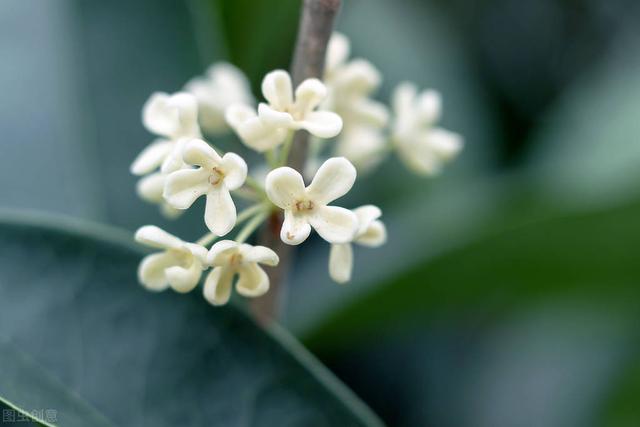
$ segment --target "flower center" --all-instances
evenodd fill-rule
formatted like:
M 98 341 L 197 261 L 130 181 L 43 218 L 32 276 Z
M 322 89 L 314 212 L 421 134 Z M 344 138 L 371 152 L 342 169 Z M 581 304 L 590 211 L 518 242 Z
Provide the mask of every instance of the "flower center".
M 309 200 L 298 200 L 300 201 L 296 201 L 295 206 L 296 211 L 301 212 L 314 210 L 314 205 L 313 201 Z
M 239 253 L 235 253 L 231 255 L 229 259 L 229 265 L 232 266 L 236 267 L 242 263 L 243 258 L 241 254 Z
M 211 173 L 209 176 L 208 180 L 210 184 L 215 186 L 222 182 L 223 178 L 224 179 L 225 175 L 222 170 L 217 167 L 213 167 Z

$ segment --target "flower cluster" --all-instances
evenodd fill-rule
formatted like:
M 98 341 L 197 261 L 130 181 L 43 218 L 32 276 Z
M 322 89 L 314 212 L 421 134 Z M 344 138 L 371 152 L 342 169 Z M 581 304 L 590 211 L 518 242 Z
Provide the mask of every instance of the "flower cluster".
M 138 242 L 161 251 L 145 256 L 138 268 L 139 281 L 150 290 L 160 291 L 170 287 L 178 292 L 188 292 L 196 288 L 206 270 L 203 295 L 213 306 L 228 303 L 233 288 L 244 297 L 257 297 L 269 291 L 269 277 L 261 265 L 275 267 L 280 260 L 272 248 L 245 243 L 268 218 L 281 218 L 280 237 L 285 244 L 298 245 L 305 241 L 313 230 L 330 245 L 329 274 L 339 284 L 350 280 L 353 267 L 353 244 L 376 247 L 386 243 L 386 232 L 379 207 L 368 205 L 351 210 L 333 204 L 353 187 L 358 172 L 370 170 L 394 149 L 411 169 L 421 174 L 432 175 L 460 151 L 462 144 L 459 135 L 434 126 L 440 116 L 441 102 L 437 91 L 420 92 L 410 83 L 401 83 L 393 93 L 392 114 L 384 104 L 371 98 L 381 83 L 381 73 L 365 59 L 349 59 L 349 40 L 336 32 L 328 45 L 324 81 L 308 78 L 294 88 L 289 73 L 281 70 L 272 71 L 263 78 L 261 90 L 265 101 L 255 106 L 247 79 L 240 70 L 227 63 L 213 64 L 205 75 L 191 80 L 176 94 L 154 93 L 143 106 L 142 120 L 145 127 L 158 137 L 140 153 L 131 166 L 131 172 L 140 177 L 137 188 L 140 198 L 159 205 L 162 213 L 171 218 L 190 208 L 199 197 L 205 197 L 204 222 L 209 232 L 196 242 L 186 242 L 154 226 L 142 226 L 134 236 Z M 252 175 L 245 160 L 236 153 L 223 151 L 204 137 L 203 132 L 210 138 L 233 131 L 244 146 L 263 155 L 269 172 L 257 179 L 262 165 L 252 165 Z M 286 166 L 296 131 L 307 131 L 312 137 L 312 149 L 304 172 Z M 322 150 L 332 144 L 333 155 L 323 161 Z M 239 228 L 232 240 L 217 240 Z

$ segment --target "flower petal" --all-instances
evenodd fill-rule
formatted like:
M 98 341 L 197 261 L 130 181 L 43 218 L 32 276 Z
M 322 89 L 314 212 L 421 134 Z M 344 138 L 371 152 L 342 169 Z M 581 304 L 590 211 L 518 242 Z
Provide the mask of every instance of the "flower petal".
M 330 276 L 335 282 L 343 284 L 351 280 L 353 265 L 353 251 L 352 246 L 349 242 L 344 244 L 332 244 L 331 246 L 329 260 L 329 272 Z
M 380 246 L 386 242 L 387 236 L 386 228 L 383 223 L 379 220 L 374 220 L 369 226 L 364 233 L 359 235 L 354 241 L 359 244 L 370 247 L 376 247 Z
M 248 106 L 240 104 L 236 104 L 227 108 L 225 114 L 225 118 L 230 125 L 238 134 L 244 144 L 257 151 L 262 152 L 274 148 L 283 142 L 286 137 L 288 130 L 286 129 L 272 127 L 268 126 L 259 119 L 254 109 Z
M 366 232 L 366 231 L 374 220 L 378 219 L 382 214 L 381 210 L 377 206 L 371 205 L 365 205 L 352 210 L 357 215 L 359 225 L 358 230 L 356 237 Z
M 180 293 L 184 293 L 189 292 L 196 287 L 202 274 L 202 265 L 195 257 L 188 268 L 184 268 L 180 266 L 171 266 L 165 270 L 166 277 L 172 289 Z
M 238 270 L 239 278 L 236 287 L 238 293 L 246 297 L 257 297 L 266 293 L 269 289 L 269 278 L 265 271 L 255 263 L 252 263 L 241 266 Z
M 236 222 L 236 209 L 230 194 L 229 190 L 223 187 L 211 188 L 206 197 L 206 203 L 204 216 L 205 222 L 210 231 L 219 236 L 223 236 L 232 230 Z
M 203 294 L 206 300 L 213 305 L 218 306 L 226 304 L 230 300 L 232 280 L 234 275 L 233 269 L 222 267 L 216 267 L 208 274 L 204 284 Z
M 405 119 L 406 117 L 413 116 L 414 112 L 414 101 L 417 95 L 417 88 L 413 83 L 407 82 L 402 82 L 396 86 L 392 95 L 392 105 L 398 120 Z
M 332 138 L 339 134 L 342 129 L 343 123 L 341 117 L 335 113 L 327 111 L 315 111 L 307 114 L 306 113 L 305 120 L 299 122 L 299 127 L 306 130 L 313 135 L 322 138 Z
M 211 248 L 207 256 L 207 261 L 210 265 L 215 266 L 223 266 L 228 264 L 228 259 L 231 254 L 236 252 L 238 247 L 238 243 L 232 240 L 222 240 L 215 243 Z
M 159 203 L 164 201 L 163 196 L 164 185 L 166 176 L 163 173 L 157 172 L 148 175 L 137 181 L 136 188 L 136 192 L 140 198 L 151 203 Z
M 130 172 L 135 175 L 144 175 L 149 173 L 158 168 L 163 162 L 172 149 L 174 145 L 173 141 L 159 139 L 153 142 L 140 152 L 130 167 Z
M 440 128 L 433 128 L 429 133 L 428 140 L 429 144 L 438 157 L 445 161 L 450 161 L 462 150 L 463 144 L 462 138 L 459 134 Z
M 246 179 L 248 170 L 247 165 L 243 158 L 234 153 L 226 153 L 221 160 L 221 166 L 225 174 L 224 183 L 229 190 L 234 190 L 240 188 L 244 183 Z
M 244 261 L 248 263 L 259 263 L 264 264 L 270 266 L 275 266 L 279 263 L 279 258 L 277 254 L 271 249 L 267 247 L 263 246 L 254 246 L 246 244 L 243 244 L 240 249 L 242 256 Z
M 165 272 L 168 267 L 175 265 L 176 261 L 174 257 L 166 252 L 152 254 L 143 258 L 138 268 L 138 279 L 140 283 L 144 285 L 147 289 L 155 291 L 161 291 L 167 289 L 169 285 Z
M 175 208 L 180 209 L 188 209 L 197 198 L 207 193 L 212 187 L 208 180 L 210 172 L 202 168 L 196 169 L 183 169 L 173 172 L 167 176 L 163 196 L 168 203 Z
M 309 222 L 322 238 L 330 243 L 345 243 L 349 242 L 353 239 L 358 227 L 358 221 L 356 215 L 351 211 L 344 208 L 333 206 L 320 206 L 313 214 L 309 216 Z
M 200 166 L 206 169 L 210 170 L 220 165 L 222 159 L 215 150 L 215 149 L 201 139 L 193 139 L 186 143 L 182 152 L 182 156 L 185 163 L 192 165 Z
M 265 182 L 266 193 L 271 202 L 282 209 L 289 209 L 297 200 L 305 195 L 305 188 L 302 176 L 295 170 L 289 167 L 281 167 L 271 171 L 267 176 Z
M 350 51 L 350 43 L 348 38 L 343 34 L 338 32 L 334 32 L 329 41 L 326 54 L 326 63 L 325 67 L 326 71 L 330 73 L 332 71 L 337 67 L 347 61 Z
M 284 210 L 284 219 L 281 230 L 280 237 L 283 242 L 290 245 L 297 245 L 305 241 L 308 237 L 311 231 L 311 227 L 306 217 L 301 215 L 296 215 L 290 210 Z
M 185 145 L 190 140 L 186 138 L 182 138 L 175 141 L 174 145 L 170 153 L 166 157 L 162 164 L 160 169 L 162 173 L 167 174 L 188 167 L 184 162 L 182 153 Z
M 296 111 L 303 116 L 315 109 L 327 96 L 327 88 L 319 79 L 313 78 L 304 80 L 296 89 L 295 94 L 295 101 L 292 109 Z
M 265 126 L 272 127 L 281 127 L 290 128 L 294 126 L 294 119 L 290 113 L 281 111 L 274 108 L 269 105 L 261 102 L 258 106 L 258 116 L 260 120 Z
M 267 74 L 263 79 L 261 87 L 263 95 L 272 107 L 277 110 L 283 111 L 292 105 L 293 101 L 292 91 L 293 92 L 291 79 L 288 72 L 281 70 L 276 70 Z
M 343 157 L 336 157 L 326 160 L 318 170 L 307 190 L 307 195 L 315 202 L 321 205 L 325 205 L 336 199 L 346 194 L 352 187 L 355 181 L 357 173 L 355 168 L 350 161 Z
M 182 240 L 163 230 L 156 226 L 150 225 L 146 225 L 139 228 L 136 232 L 134 237 L 136 241 L 150 247 L 162 249 L 174 249 L 181 248 L 184 243 Z
M 160 92 L 156 92 L 148 99 L 143 108 L 143 123 L 148 130 L 154 133 L 174 139 L 181 137 L 196 137 L 200 136 L 197 120 L 197 99 L 191 94 L 182 91 L 172 95 Z
M 416 100 L 416 114 L 418 114 L 420 125 L 431 125 L 439 120 L 441 113 L 442 103 L 440 93 L 434 90 L 426 90 L 419 94 Z

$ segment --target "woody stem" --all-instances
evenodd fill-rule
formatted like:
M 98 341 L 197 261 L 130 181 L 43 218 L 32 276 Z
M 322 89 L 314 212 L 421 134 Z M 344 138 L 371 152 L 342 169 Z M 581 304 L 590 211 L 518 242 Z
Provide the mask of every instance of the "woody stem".
M 322 78 L 327 44 L 333 31 L 334 21 L 341 4 L 341 0 L 304 0 L 302 7 L 299 27 L 291 70 L 294 87 L 307 78 Z M 273 212 L 262 229 L 259 238 L 259 244 L 272 248 L 279 256 L 280 263 L 268 272 L 270 280 L 270 291 L 263 296 L 253 300 L 251 304 L 251 310 L 258 321 L 263 324 L 268 324 L 278 317 L 283 296 L 284 285 L 293 259 L 293 247 L 283 243 L 278 235 L 282 222 L 281 212 Z M 302 173 L 306 162 L 309 142 L 309 134 L 305 131 L 296 131 L 288 157 L 287 165 Z

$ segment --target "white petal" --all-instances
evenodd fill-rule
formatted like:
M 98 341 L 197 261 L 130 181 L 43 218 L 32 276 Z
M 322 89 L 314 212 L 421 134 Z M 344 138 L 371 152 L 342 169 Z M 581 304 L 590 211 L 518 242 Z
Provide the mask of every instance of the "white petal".
M 368 126 L 354 126 L 346 129 L 340 136 L 336 142 L 335 153 L 346 158 L 352 162 L 359 172 L 369 172 L 382 161 L 387 152 L 385 149 L 386 141 L 384 136 L 378 129 Z
M 148 290 L 161 291 L 167 289 L 169 285 L 165 272 L 167 268 L 175 264 L 176 258 L 165 252 L 145 256 L 142 260 L 138 268 L 138 279 Z
M 197 122 L 197 99 L 191 94 L 184 92 L 179 92 L 173 95 L 169 95 L 165 93 L 158 92 L 153 94 L 145 104 L 143 108 L 143 123 L 147 129 L 159 135 L 167 136 L 172 139 L 176 139 L 180 137 L 198 137 L 200 133 Z
M 267 176 L 265 182 L 266 193 L 271 202 L 282 209 L 288 209 L 299 199 L 305 196 L 305 190 L 303 178 L 297 171 L 289 167 L 281 167 L 271 171 Z
M 334 32 L 329 41 L 327 48 L 325 68 L 327 72 L 330 72 L 340 65 L 347 61 L 350 51 L 350 46 L 349 39 L 343 34 L 338 32 Z
M 293 109 L 303 116 L 315 109 L 327 96 L 327 88 L 320 80 L 313 78 L 304 80 L 296 89 Z
M 229 300 L 231 292 L 232 280 L 235 272 L 231 269 L 223 267 L 215 267 L 207 276 L 204 286 L 203 293 L 206 300 L 211 304 L 217 306 L 226 304 Z
M 311 227 L 306 217 L 301 215 L 296 215 L 290 210 L 284 210 L 284 219 L 281 230 L 280 237 L 283 242 L 290 245 L 297 245 L 305 241 L 308 237 L 311 231 Z
M 257 297 L 265 294 L 269 289 L 269 279 L 265 271 L 255 263 L 250 263 L 239 268 L 238 271 L 239 278 L 236 287 L 238 293 L 246 297 Z
M 150 225 L 146 225 L 139 228 L 136 232 L 134 237 L 136 241 L 150 247 L 162 249 L 172 249 L 181 248 L 184 243 L 182 240 L 163 230 L 156 226 Z
M 180 216 L 186 211 L 182 210 L 176 209 L 169 205 L 165 202 L 160 205 L 160 211 L 162 215 L 166 218 L 170 220 L 175 220 Z
M 346 194 L 352 187 L 355 181 L 357 173 L 355 167 L 345 157 L 336 157 L 327 159 L 319 169 L 311 183 L 307 189 L 307 194 L 316 204 L 325 205 L 338 198 Z
M 290 113 L 281 111 L 276 109 L 269 105 L 264 103 L 260 103 L 258 107 L 258 115 L 262 123 L 267 126 L 274 127 L 282 127 L 289 128 L 293 126 L 294 120 Z
M 267 247 L 263 246 L 254 246 L 246 244 L 243 244 L 240 250 L 244 261 L 248 263 L 259 263 L 264 264 L 270 266 L 275 266 L 279 263 L 279 258 L 277 254 L 271 249 Z
M 305 120 L 301 121 L 299 125 L 301 128 L 306 130 L 313 135 L 322 138 L 331 138 L 339 134 L 342 129 L 343 123 L 341 117 L 335 113 L 327 111 L 315 111 L 307 114 L 306 113 Z
M 207 256 L 207 263 L 213 266 L 224 266 L 228 264 L 228 259 L 232 254 L 237 252 L 238 248 L 238 243 L 232 240 L 222 240 L 215 243 L 211 248 Z
M 429 144 L 438 157 L 445 161 L 450 161 L 460 152 L 463 146 L 462 137 L 458 134 L 439 128 L 432 128 L 428 136 Z
M 163 193 L 166 176 L 160 172 L 147 175 L 139 180 L 136 185 L 136 192 L 140 198 L 151 203 L 159 203 L 164 201 L 163 197 Z
M 210 231 L 219 236 L 223 236 L 233 229 L 236 221 L 236 209 L 229 191 L 224 187 L 211 188 L 206 197 L 206 204 L 204 216 L 205 222 Z
M 380 85 L 382 80 L 381 75 L 377 68 L 371 63 L 363 59 L 355 59 L 347 64 L 339 73 L 336 84 L 340 86 L 340 90 L 346 92 L 351 95 L 367 96 Z
M 207 193 L 212 187 L 208 180 L 210 175 L 209 171 L 202 168 L 196 169 L 183 169 L 173 172 L 167 176 L 163 196 L 168 203 L 175 208 L 180 209 L 188 209 L 197 198 Z
M 135 175 L 144 175 L 149 173 L 158 168 L 163 162 L 174 146 L 174 142 L 166 140 L 156 140 L 145 148 L 135 159 L 130 168 L 130 172 Z
M 356 215 L 351 211 L 344 208 L 333 206 L 321 206 L 315 210 L 313 214 L 309 216 L 309 222 L 322 238 L 330 243 L 345 243 L 349 242 L 353 239 L 358 227 L 358 221 Z
M 170 153 L 166 157 L 161 166 L 160 171 L 165 175 L 170 173 L 187 167 L 183 160 L 183 155 L 182 155 L 184 147 L 189 140 L 186 138 L 182 138 L 175 141 L 174 145 Z
M 359 235 L 354 241 L 359 244 L 370 247 L 376 247 L 380 246 L 386 242 L 387 236 L 386 228 L 382 222 L 378 220 L 374 220 L 368 227 L 364 233 Z
M 416 113 L 418 113 L 420 118 L 420 122 L 424 124 L 432 124 L 439 120 L 441 112 L 441 105 L 442 103 L 440 94 L 434 90 L 426 90 L 417 97 L 416 104 Z
M 207 262 L 208 249 L 200 244 L 194 243 L 188 243 L 188 242 L 183 245 L 196 259 L 202 265 L 206 264 Z
M 202 264 L 197 260 L 195 258 L 188 268 L 184 268 L 180 266 L 174 266 L 167 268 L 165 272 L 168 281 L 170 285 L 176 292 L 183 293 L 189 292 L 196 287 L 202 274 Z
M 193 139 L 186 143 L 182 152 L 182 156 L 185 163 L 192 165 L 197 165 L 209 170 L 217 166 L 219 166 L 222 160 L 218 154 L 211 146 L 201 139 Z
M 330 276 L 336 283 L 347 283 L 351 278 L 353 266 L 353 253 L 352 246 L 349 242 L 344 244 L 332 244 L 331 246 L 329 260 L 329 270 Z
M 238 155 L 234 153 L 226 153 L 221 160 L 221 166 L 225 174 L 224 183 L 229 190 L 234 190 L 240 188 L 244 183 L 246 179 L 248 170 L 246 162 Z
M 357 235 L 363 234 L 368 228 L 374 220 L 378 219 L 382 214 L 381 210 L 377 206 L 371 205 L 365 205 L 352 210 L 357 215 L 359 225 Z
M 287 129 L 277 128 L 268 126 L 259 119 L 254 109 L 245 105 L 238 104 L 230 106 L 226 109 L 225 118 L 232 128 L 238 133 L 244 144 L 257 151 L 262 152 L 274 148 L 283 142 L 287 134 Z
M 414 101 L 417 94 L 417 88 L 413 83 L 407 82 L 401 82 L 395 89 L 392 96 L 392 105 L 395 113 L 398 117 L 400 119 L 414 114 Z
M 293 92 L 291 79 L 288 73 L 282 70 L 276 70 L 267 74 L 264 78 L 261 86 L 263 95 L 272 107 L 278 110 L 283 111 L 292 105 L 293 101 L 292 90 Z

